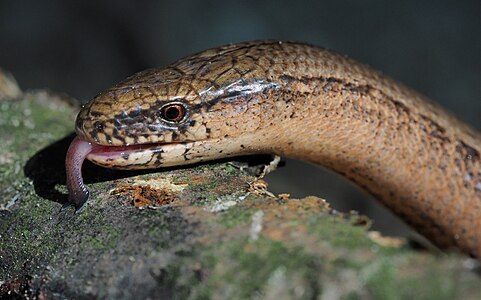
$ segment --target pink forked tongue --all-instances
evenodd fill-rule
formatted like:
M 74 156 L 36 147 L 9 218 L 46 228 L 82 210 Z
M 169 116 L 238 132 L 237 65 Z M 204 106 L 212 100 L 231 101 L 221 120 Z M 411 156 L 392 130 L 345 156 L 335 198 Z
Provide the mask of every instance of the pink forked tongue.
M 69 194 L 68 202 L 74 206 L 77 210 L 81 208 L 84 203 L 89 199 L 89 192 L 86 186 L 84 185 L 81 171 L 83 162 L 88 154 L 92 151 L 95 146 L 88 142 L 76 136 L 69 147 L 66 158 L 66 170 L 67 186 Z
M 150 148 L 157 144 L 143 145 L 121 146 L 104 146 L 89 142 L 77 136 L 72 141 L 67 152 L 66 161 L 66 170 L 67 186 L 69 194 L 68 204 L 75 206 L 76 210 L 80 209 L 89 198 L 89 192 L 83 181 L 82 174 L 82 165 L 86 157 L 91 154 L 97 157 L 100 157 L 106 160 L 110 158 L 113 159 L 132 152 Z

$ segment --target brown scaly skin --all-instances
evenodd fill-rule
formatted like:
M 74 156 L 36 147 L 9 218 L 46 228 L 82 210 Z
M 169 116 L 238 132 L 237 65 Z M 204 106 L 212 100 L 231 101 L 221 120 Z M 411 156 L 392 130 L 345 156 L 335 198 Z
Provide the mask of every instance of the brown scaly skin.
M 136 74 L 96 97 L 82 109 L 77 120 L 77 132 L 80 137 L 97 144 L 117 146 L 160 143 L 115 159 L 106 160 L 94 155 L 86 157 L 99 165 L 123 169 L 134 169 L 183 164 L 242 154 L 274 153 L 312 162 L 329 168 L 343 175 L 376 197 L 416 229 L 441 247 L 456 247 L 468 254 L 481 258 L 481 136 L 417 93 L 372 69 L 331 51 L 303 44 L 265 41 L 231 45 L 202 52 L 161 69 L 149 70 Z M 186 108 L 186 116 L 179 122 L 166 122 L 159 113 L 164 105 L 171 102 L 180 103 Z

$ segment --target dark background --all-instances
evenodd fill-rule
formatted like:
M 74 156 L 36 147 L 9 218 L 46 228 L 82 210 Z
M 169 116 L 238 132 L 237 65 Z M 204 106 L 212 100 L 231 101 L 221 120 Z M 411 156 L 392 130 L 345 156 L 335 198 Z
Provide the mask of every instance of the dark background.
M 475 127 L 481 130 L 481 1 L 361 1 L 357 0 L 337 1 L 237 1 L 233 0 L 213 1 L 171 1 L 167 2 L 150 0 L 134 1 L 13 1 L 0 1 L 0 66 L 13 74 L 23 89 L 47 88 L 67 93 L 83 102 L 87 101 L 97 93 L 133 73 L 147 68 L 165 65 L 179 58 L 207 48 L 227 43 L 256 39 L 276 39 L 302 41 L 337 50 L 381 70 L 435 100 Z M 387 212 L 376 205 L 374 201 L 333 174 L 303 163 L 287 160 L 287 166 L 267 176 L 274 193 L 287 192 L 294 196 L 316 195 L 329 199 L 335 207 L 343 211 L 355 209 L 376 218 L 375 227 L 391 234 L 404 234 L 406 229 Z

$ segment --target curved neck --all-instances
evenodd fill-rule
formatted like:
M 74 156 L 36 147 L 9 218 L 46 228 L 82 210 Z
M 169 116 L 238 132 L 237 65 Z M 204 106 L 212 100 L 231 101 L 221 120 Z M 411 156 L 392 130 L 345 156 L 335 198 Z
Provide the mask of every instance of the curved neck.
M 481 257 L 481 171 L 480 160 L 481 142 L 473 145 L 473 137 L 462 129 L 455 132 L 441 126 L 447 115 L 442 112 L 437 113 L 438 119 L 434 119 L 425 104 L 420 102 L 403 102 L 393 99 L 388 93 L 374 88 L 351 90 L 345 93 L 339 93 L 345 86 L 330 86 L 336 93 L 308 94 L 297 98 L 295 103 L 282 111 L 276 137 L 277 142 L 274 151 L 282 155 L 312 162 L 326 167 L 343 175 L 373 195 L 410 224 L 441 247 L 456 246 L 476 256 Z M 407 103 L 418 103 L 417 107 L 410 108 Z M 297 92 L 283 91 L 288 94 Z

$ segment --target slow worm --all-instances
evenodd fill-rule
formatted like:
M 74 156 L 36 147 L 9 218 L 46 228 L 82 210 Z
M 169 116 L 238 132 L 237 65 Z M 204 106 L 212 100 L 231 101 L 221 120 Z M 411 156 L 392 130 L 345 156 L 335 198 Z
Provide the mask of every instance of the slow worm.
M 147 70 L 136 74 L 98 95 L 81 109 L 76 121 L 77 136 L 68 151 L 66 163 L 70 203 L 78 209 L 88 200 L 88 191 L 82 181 L 81 167 L 84 157 L 103 167 L 121 169 L 139 169 L 188 164 L 237 155 L 272 153 L 311 162 L 338 172 L 374 196 L 418 231 L 442 248 L 455 247 L 472 256 L 481 257 L 481 169 L 480 164 L 481 136 L 418 93 L 370 68 L 335 52 L 309 45 L 287 42 L 261 41 L 230 45 L 205 51 L 178 61 L 164 68 Z

